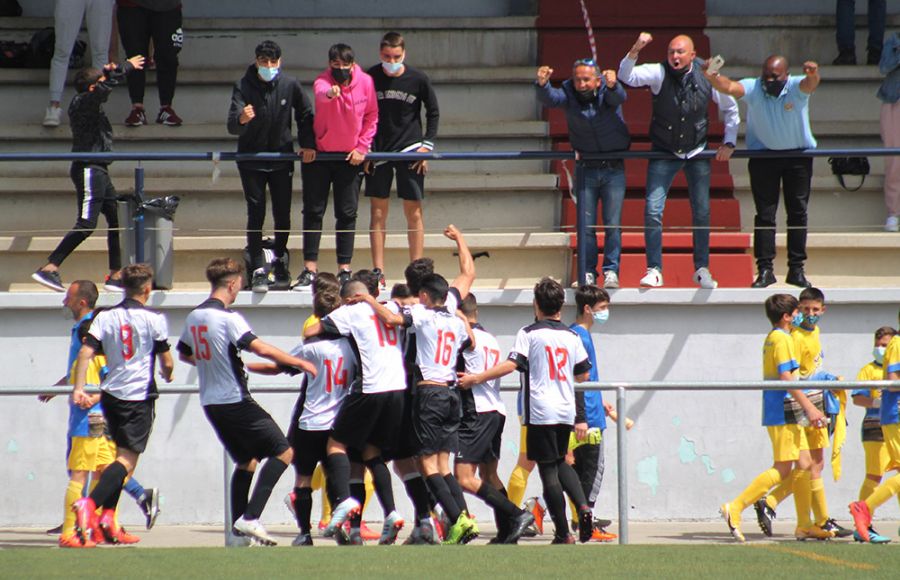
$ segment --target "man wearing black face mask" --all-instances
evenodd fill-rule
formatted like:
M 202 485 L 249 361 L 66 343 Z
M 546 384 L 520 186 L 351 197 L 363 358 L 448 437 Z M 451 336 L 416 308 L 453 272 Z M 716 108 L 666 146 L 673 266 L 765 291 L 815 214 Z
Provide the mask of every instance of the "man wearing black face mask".
M 725 119 L 724 139 L 716 154 L 716 161 L 728 161 L 734 148 L 739 120 L 737 105 L 734 99 L 713 90 L 701 71 L 692 40 L 688 36 L 678 35 L 668 45 L 666 62 L 636 65 L 639 52 L 653 40 L 651 34 L 643 32 L 621 62 L 618 73 L 620 81 L 632 87 L 649 87 L 653 96 L 653 111 L 650 127 L 650 138 L 654 150 L 672 153 L 673 158 L 650 160 L 648 166 L 644 231 L 647 256 L 647 271 L 639 285 L 646 287 L 659 287 L 663 285 L 662 268 L 662 217 L 668 191 L 676 174 L 682 169 L 688 182 L 693 228 L 694 282 L 704 289 L 715 289 L 717 285 L 709 270 L 710 202 L 710 160 L 695 158 L 707 146 L 708 108 L 710 100 L 715 101 Z
M 789 76 L 787 58 L 775 55 L 766 59 L 760 78 L 747 78 L 737 82 L 717 73 L 705 75 L 717 90 L 743 100 L 747 105 L 746 145 L 749 150 L 799 150 L 815 148 L 817 144 L 810 127 L 809 116 L 809 97 L 821 83 L 816 62 L 808 61 L 803 64 L 804 76 Z M 749 161 L 751 188 L 756 208 L 754 236 L 754 252 L 759 273 L 751 287 L 764 288 L 776 282 L 774 271 L 776 215 L 779 199 L 779 189 L 783 187 L 787 217 L 788 270 L 785 282 L 800 287 L 810 287 L 811 283 L 805 277 L 807 209 L 811 186 L 812 157 L 786 157 L 782 158 L 754 158 Z
M 596 153 L 628 150 L 630 143 L 630 136 L 622 115 L 621 106 L 627 95 L 613 70 L 600 72 L 593 60 L 583 59 L 574 62 L 572 78 L 563 82 L 560 88 L 553 88 L 549 81 L 554 70 L 546 66 L 538 68 L 536 84 L 538 97 L 545 106 L 565 108 L 570 142 L 577 153 Z M 597 201 L 602 200 L 604 231 L 603 283 L 598 282 L 596 268 L 599 253 L 594 230 L 590 230 L 590 235 L 582 237 L 578 252 L 587 255 L 587 283 L 601 285 L 607 288 L 619 288 L 618 270 L 621 245 L 621 214 L 625 191 L 624 161 L 620 160 L 586 161 L 575 169 L 585 172 L 583 198 L 586 204 L 586 223 L 592 228 L 597 222 Z

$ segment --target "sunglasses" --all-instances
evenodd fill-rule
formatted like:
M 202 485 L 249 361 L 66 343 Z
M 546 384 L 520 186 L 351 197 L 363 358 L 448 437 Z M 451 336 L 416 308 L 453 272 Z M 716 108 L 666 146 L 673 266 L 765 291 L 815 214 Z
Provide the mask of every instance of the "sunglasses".
M 575 61 L 573 65 L 573 68 L 580 66 L 585 66 L 596 67 L 597 65 L 593 58 L 583 58 Z

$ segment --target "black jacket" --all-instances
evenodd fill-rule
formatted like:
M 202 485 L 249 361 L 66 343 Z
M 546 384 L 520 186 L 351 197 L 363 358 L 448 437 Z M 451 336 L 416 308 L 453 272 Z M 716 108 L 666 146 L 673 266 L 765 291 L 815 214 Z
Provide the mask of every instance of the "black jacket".
M 69 106 L 68 111 L 72 136 L 72 152 L 108 152 L 112 151 L 113 132 L 109 121 L 103 109 L 103 105 L 107 100 L 113 87 L 125 82 L 127 74 L 135 69 L 130 62 L 126 61 L 114 70 L 104 72 L 104 80 L 96 83 L 93 90 L 79 93 L 74 96 Z M 107 162 L 91 162 L 92 165 L 106 166 Z
M 265 82 L 259 78 L 255 64 L 249 66 L 244 77 L 235 84 L 227 122 L 228 133 L 238 136 L 238 153 L 274 152 L 294 152 L 291 115 L 292 109 L 298 129 L 298 140 L 300 147 L 314 149 L 313 114 L 310 102 L 297 79 L 280 73 L 272 82 Z M 244 169 L 274 169 L 272 162 L 251 161 L 238 163 Z M 254 106 L 255 117 L 245 125 L 239 124 L 239 117 L 247 104 Z M 291 163 L 286 161 L 273 164 L 278 165 Z

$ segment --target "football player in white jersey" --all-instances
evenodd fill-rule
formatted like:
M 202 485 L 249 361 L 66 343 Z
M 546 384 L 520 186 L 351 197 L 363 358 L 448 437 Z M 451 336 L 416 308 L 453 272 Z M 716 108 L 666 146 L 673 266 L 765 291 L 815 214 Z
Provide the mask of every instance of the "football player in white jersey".
M 500 396 L 500 379 L 495 379 L 460 391 L 462 414 L 459 430 L 459 448 L 454 465 L 455 476 L 464 490 L 477 496 L 494 509 L 498 534 L 488 543 L 506 543 L 515 544 L 524 532 L 535 520 L 532 514 L 519 508 L 509 500 L 497 472 L 501 449 L 501 440 L 505 419 L 506 410 Z M 471 292 L 460 304 L 460 310 L 469 323 L 475 338 L 475 348 L 459 352 L 458 369 L 465 372 L 476 373 L 490 369 L 500 362 L 500 350 L 497 340 L 478 323 L 477 300 Z M 480 479 L 476 474 L 477 467 Z
M 519 330 L 513 349 L 506 360 L 486 371 L 460 377 L 460 387 L 467 388 L 502 377 L 516 370 L 524 374 L 524 420 L 528 428 L 527 437 L 528 458 L 538 463 L 544 498 L 550 511 L 556 530 L 553 544 L 574 543 L 575 539 L 569 534 L 563 490 L 577 506 L 579 514 L 579 538 L 582 543 L 589 541 L 592 533 L 592 516 L 577 474 L 572 467 L 565 462 L 570 434 L 575 423 L 576 409 L 574 383 L 587 380 L 590 368 L 588 356 L 579 337 L 560 320 L 566 294 L 561 285 L 553 279 L 545 277 L 536 284 L 534 291 L 534 307 L 536 322 Z
M 106 355 L 109 374 L 101 385 L 101 402 L 108 429 L 117 448 L 115 461 L 105 469 L 93 493 L 72 504 L 76 515 L 76 532 L 84 539 L 91 530 L 99 527 L 106 538 L 111 540 L 120 534 L 115 517 L 115 510 L 125 479 L 133 473 L 140 455 L 146 448 L 155 414 L 155 400 L 158 396 L 154 375 L 155 363 L 159 363 L 160 375 L 171 383 L 174 366 L 168 341 L 168 328 L 164 315 L 144 308 L 152 289 L 153 270 L 147 264 L 134 264 L 121 269 L 125 299 L 119 304 L 96 315 L 77 357 L 72 401 L 83 408 L 90 408 L 93 402 L 84 390 L 88 366 L 95 353 L 101 352 Z M 104 508 L 97 522 L 96 510 L 98 506 Z
M 265 545 L 277 544 L 258 520 L 275 486 L 294 456 L 291 447 L 275 420 L 252 398 L 248 388 L 247 377 L 239 352 L 245 350 L 275 362 L 279 365 L 304 371 L 315 377 L 317 370 L 314 365 L 264 342 L 255 335 L 242 315 L 230 309 L 243 285 L 243 265 L 230 258 L 213 259 L 206 270 L 206 276 L 211 285 L 211 295 L 188 315 L 177 348 L 180 360 L 197 367 L 201 404 L 211 425 L 236 465 L 232 478 L 231 499 L 233 527 L 238 536 L 252 537 Z M 265 459 L 251 496 L 250 488 L 258 463 Z M 249 543 L 238 539 L 237 544 Z

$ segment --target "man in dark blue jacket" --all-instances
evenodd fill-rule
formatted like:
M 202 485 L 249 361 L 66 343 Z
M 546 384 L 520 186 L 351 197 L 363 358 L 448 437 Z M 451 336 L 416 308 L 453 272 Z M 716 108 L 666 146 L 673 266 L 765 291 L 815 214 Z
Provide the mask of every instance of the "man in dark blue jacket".
M 621 106 L 627 98 L 624 88 L 617 80 L 615 71 L 608 70 L 601 72 L 593 60 L 581 59 L 574 62 L 572 78 L 563 82 L 560 88 L 553 88 L 549 81 L 554 70 L 544 65 L 537 70 L 536 88 L 539 100 L 546 106 L 565 109 L 570 141 L 577 154 L 622 151 L 629 149 L 630 136 L 622 115 Z M 591 226 L 597 223 L 597 202 L 602 199 L 602 215 L 605 232 L 602 285 L 607 288 L 619 288 L 619 260 L 621 249 L 621 214 L 625 191 L 624 160 L 598 160 L 581 163 L 575 170 L 584 172 L 584 190 L 580 199 L 584 200 L 585 223 Z M 586 255 L 588 265 L 587 284 L 597 283 L 596 266 L 599 252 L 595 235 L 581 236 L 577 251 Z

